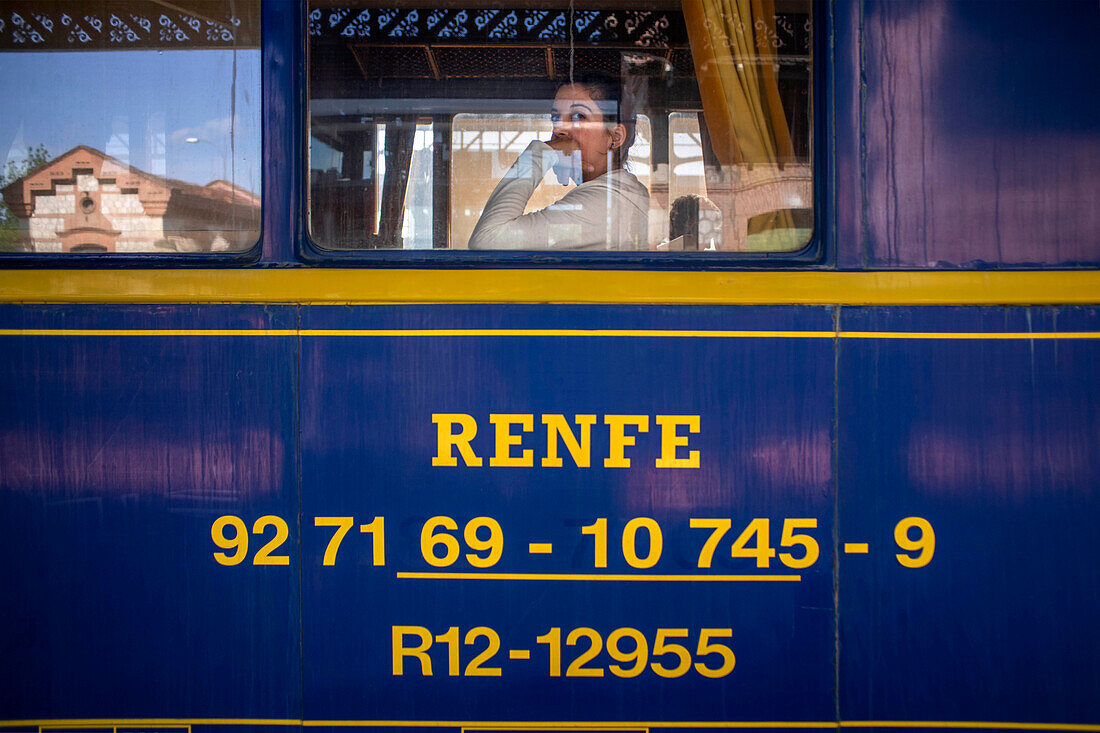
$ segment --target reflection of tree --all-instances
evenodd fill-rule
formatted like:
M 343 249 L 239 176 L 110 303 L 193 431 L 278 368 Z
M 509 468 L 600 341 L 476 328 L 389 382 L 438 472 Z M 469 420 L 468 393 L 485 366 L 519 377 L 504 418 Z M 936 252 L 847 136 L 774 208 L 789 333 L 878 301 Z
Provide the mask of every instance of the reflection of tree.
M 260 197 L 230 182 L 220 179 L 203 186 L 146 173 L 91 147 L 79 145 L 55 158 L 42 160 L 50 156 L 43 146 L 31 150 L 24 160 L 8 167 L 7 183 L 0 191 L 5 201 L 3 250 L 51 253 L 82 252 L 208 252 L 244 250 L 256 242 L 259 227 Z
M 4 171 L 0 175 L 0 188 L 21 177 L 30 171 L 48 162 L 50 156 L 45 146 L 40 144 L 29 148 L 21 162 L 9 161 Z M 0 252 L 23 251 L 20 242 L 21 230 L 19 220 L 12 212 L 4 201 L 0 198 Z

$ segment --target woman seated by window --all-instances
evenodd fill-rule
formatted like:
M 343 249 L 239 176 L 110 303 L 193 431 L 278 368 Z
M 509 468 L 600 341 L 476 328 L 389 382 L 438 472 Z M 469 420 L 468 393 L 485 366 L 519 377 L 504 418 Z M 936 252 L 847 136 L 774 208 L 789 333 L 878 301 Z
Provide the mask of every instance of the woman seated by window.
M 533 141 L 510 168 L 490 196 L 468 244 L 471 249 L 638 250 L 648 249 L 649 192 L 623 165 L 634 136 L 633 111 L 624 102 L 620 84 L 609 77 L 588 73 L 576 75 L 558 89 L 550 112 L 554 130 L 549 141 Z M 571 180 L 580 184 L 552 205 L 528 214 L 523 212 L 536 187 L 551 168 L 563 184 Z

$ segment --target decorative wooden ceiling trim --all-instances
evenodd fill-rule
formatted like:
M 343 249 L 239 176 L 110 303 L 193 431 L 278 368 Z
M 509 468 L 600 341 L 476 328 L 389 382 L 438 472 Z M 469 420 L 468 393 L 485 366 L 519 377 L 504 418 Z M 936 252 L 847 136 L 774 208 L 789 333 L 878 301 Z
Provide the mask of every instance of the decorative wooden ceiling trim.
M 572 17 L 572 43 L 579 45 L 615 45 L 642 48 L 660 48 L 688 45 L 685 23 L 679 14 L 667 11 L 585 10 L 525 9 L 329 8 L 314 8 L 309 15 L 309 32 L 312 40 L 329 40 L 407 43 L 412 42 L 482 44 L 505 42 L 548 44 L 570 43 L 570 17 Z
M 228 3 L 206 0 L 177 0 L 170 4 L 153 5 L 132 0 L 113 0 L 85 5 L 57 0 L 4 0 L 0 9 L 0 51 L 85 50 L 172 49 L 260 47 L 259 2 Z

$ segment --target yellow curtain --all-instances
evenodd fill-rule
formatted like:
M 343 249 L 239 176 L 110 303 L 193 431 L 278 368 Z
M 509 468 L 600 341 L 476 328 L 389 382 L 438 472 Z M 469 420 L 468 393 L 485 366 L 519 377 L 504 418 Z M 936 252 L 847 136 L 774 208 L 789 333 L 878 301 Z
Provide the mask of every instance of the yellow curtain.
M 706 123 L 714 153 L 721 164 L 764 164 L 781 165 L 794 160 L 789 130 L 780 100 L 774 65 L 775 14 L 773 0 L 682 0 L 683 7 Z

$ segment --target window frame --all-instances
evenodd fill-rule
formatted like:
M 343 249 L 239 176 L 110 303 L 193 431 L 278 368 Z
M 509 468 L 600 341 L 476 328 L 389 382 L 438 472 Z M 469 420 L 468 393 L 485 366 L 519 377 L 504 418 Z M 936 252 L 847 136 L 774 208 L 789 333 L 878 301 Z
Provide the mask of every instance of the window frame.
M 813 146 L 811 157 L 813 188 L 813 233 L 808 243 L 800 250 L 789 252 L 579 252 L 538 250 L 394 249 L 332 249 L 323 247 L 314 240 L 309 230 L 310 194 L 309 148 L 310 144 L 308 0 L 300 0 L 301 71 L 300 75 L 301 125 L 297 138 L 300 166 L 296 179 L 302 193 L 298 208 L 298 259 L 308 264 L 347 267 L 413 269 L 598 269 L 651 271 L 740 270 L 788 268 L 823 269 L 834 258 L 828 254 L 834 249 L 825 230 L 829 220 L 824 209 L 830 204 L 832 193 L 825 183 L 832 180 L 829 152 L 825 143 L 830 130 L 826 113 L 827 65 L 827 2 L 816 0 L 812 3 L 813 44 L 811 55 L 812 72 L 811 97 Z
M 260 55 L 260 83 L 259 134 L 261 163 L 259 173 L 260 206 L 258 234 L 256 241 L 247 249 L 235 252 L 197 252 L 191 253 L 169 252 L 128 252 L 124 253 L 96 252 L 47 253 L 41 252 L 0 252 L 0 269 L 55 269 L 59 270 L 92 269 L 106 270 L 117 269 L 213 269 L 227 267 L 241 267 L 259 262 L 266 249 L 267 191 L 268 176 L 264 160 L 268 141 L 269 85 L 273 80 L 269 79 L 266 62 L 268 38 L 267 19 L 269 0 L 257 0 L 260 41 L 256 50 Z

